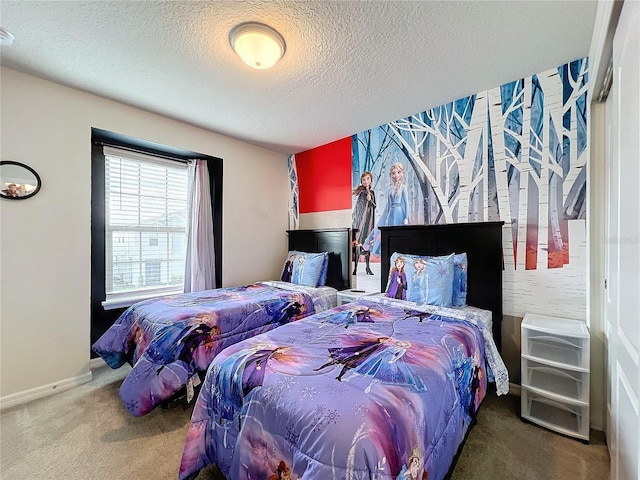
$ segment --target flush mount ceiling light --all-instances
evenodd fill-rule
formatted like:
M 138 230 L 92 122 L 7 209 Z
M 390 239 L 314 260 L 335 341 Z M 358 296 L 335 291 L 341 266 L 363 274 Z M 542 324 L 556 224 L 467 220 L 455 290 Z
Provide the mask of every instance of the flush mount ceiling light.
M 274 29 L 266 25 L 255 22 L 249 22 L 236 25 L 229 34 L 229 40 L 232 47 L 235 51 L 246 64 L 257 69 L 266 69 L 271 67 L 285 54 L 285 42 L 282 36 Z

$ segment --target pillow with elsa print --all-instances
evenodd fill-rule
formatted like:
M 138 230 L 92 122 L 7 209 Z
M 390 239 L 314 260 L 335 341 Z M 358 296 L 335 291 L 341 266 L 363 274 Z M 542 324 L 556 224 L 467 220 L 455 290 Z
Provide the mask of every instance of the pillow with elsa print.
M 328 252 L 314 253 L 295 251 L 289 251 L 287 255 L 281 279 L 283 281 L 301 285 L 316 287 L 319 283 L 323 268 L 326 262 L 328 256 Z

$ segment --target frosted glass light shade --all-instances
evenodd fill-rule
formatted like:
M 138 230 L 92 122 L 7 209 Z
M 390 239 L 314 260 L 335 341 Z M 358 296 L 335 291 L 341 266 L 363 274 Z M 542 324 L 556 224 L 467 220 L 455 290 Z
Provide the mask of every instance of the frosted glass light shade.
M 277 31 L 266 25 L 258 23 L 243 23 L 233 28 L 230 33 L 229 38 L 230 44 L 243 61 L 248 65 L 257 69 L 266 69 L 272 67 L 285 54 L 285 43 L 283 38 Z

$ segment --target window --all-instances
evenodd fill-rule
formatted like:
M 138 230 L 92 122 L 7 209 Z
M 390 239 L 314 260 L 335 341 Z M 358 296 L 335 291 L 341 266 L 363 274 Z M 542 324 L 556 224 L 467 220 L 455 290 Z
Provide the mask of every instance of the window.
M 183 292 L 187 236 L 188 188 L 188 163 L 175 161 L 105 146 L 105 272 L 106 308 L 115 308 L 144 298 Z
M 137 298 L 133 295 L 116 300 L 113 293 L 107 304 L 107 260 L 111 269 L 109 277 L 111 292 L 116 284 L 119 291 L 124 284 L 130 285 L 139 280 L 140 268 L 145 269 L 146 265 L 138 263 L 127 255 L 115 258 L 113 254 L 113 243 L 107 251 L 106 240 L 107 213 L 106 198 L 107 182 L 105 164 L 105 147 L 109 146 L 120 151 L 116 152 L 110 151 L 112 157 L 139 158 L 137 154 L 130 154 L 129 151 L 142 152 L 150 157 L 145 160 L 157 163 L 159 157 L 170 158 L 169 165 L 178 168 L 184 167 L 179 163 L 197 159 L 206 159 L 209 171 L 212 196 L 212 212 L 214 223 L 216 285 L 222 285 L 222 233 L 223 229 L 222 218 L 223 160 L 203 153 L 126 135 L 121 133 L 95 128 L 91 128 L 91 316 L 91 344 L 95 343 L 100 337 L 118 318 L 124 310 L 138 300 L 162 294 L 150 292 L 157 291 L 158 286 L 145 285 L 141 287 L 143 298 Z M 141 241 L 147 241 L 145 247 L 158 248 L 166 242 L 166 232 L 158 235 L 146 237 Z M 128 241 L 127 235 L 119 235 L 111 241 L 120 247 Z M 162 261 L 160 267 L 160 275 L 155 274 L 155 280 L 162 282 Z M 185 251 L 185 246 L 176 242 L 173 248 Z M 153 281 L 154 272 L 150 270 L 147 276 L 149 281 Z M 91 350 L 91 357 L 95 358 L 97 354 Z M 183 291 L 182 285 L 177 291 Z

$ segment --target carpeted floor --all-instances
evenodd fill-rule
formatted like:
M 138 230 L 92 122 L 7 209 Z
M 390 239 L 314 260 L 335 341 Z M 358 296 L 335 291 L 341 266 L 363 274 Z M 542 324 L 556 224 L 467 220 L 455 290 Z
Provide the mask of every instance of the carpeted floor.
M 58 394 L 3 411 L 0 426 L 0 478 L 4 480 L 43 480 L 47 479 L 88 480 L 154 480 L 175 479 L 192 408 L 157 409 L 141 419 L 130 416 L 124 408 L 118 394 L 120 383 L 128 371 L 126 366 L 114 372 L 106 367 L 95 371 L 93 382 Z M 609 479 L 609 455 L 601 433 L 592 431 L 592 441 L 588 445 L 521 421 L 519 417 L 519 397 L 489 394 L 482 405 L 476 426 L 471 431 L 453 474 L 452 480 L 490 480 L 507 479 L 530 480 L 552 480 Z M 218 480 L 223 479 L 213 467 L 200 472 L 197 480 Z

